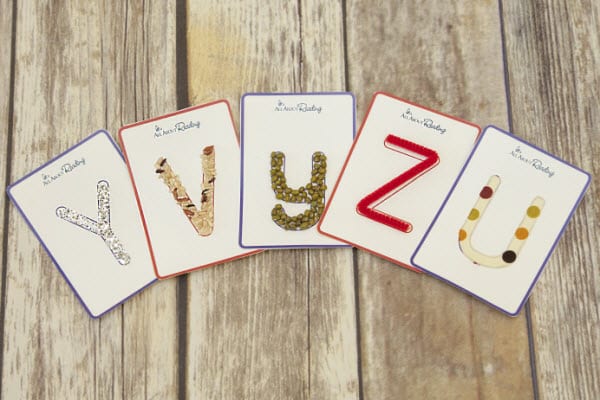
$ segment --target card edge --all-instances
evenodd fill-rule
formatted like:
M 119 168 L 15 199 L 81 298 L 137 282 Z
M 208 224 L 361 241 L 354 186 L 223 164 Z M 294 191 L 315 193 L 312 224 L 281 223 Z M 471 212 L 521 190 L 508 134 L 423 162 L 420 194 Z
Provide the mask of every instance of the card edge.
M 585 171 L 521 138 L 513 134 L 494 125 L 490 124 L 485 126 L 468 158 L 465 162 L 455 181 L 423 237 L 411 257 L 411 262 L 419 268 L 425 273 L 447 284 L 456 288 L 470 296 L 507 315 L 515 318 L 520 312 L 532 293 L 534 287 L 538 281 L 546 267 L 548 261 L 555 249 L 567 226 L 582 200 L 590 184 L 591 179 L 591 175 Z M 519 304 L 514 311 L 503 308 L 489 301 L 469 290 L 427 269 L 421 265 L 416 263 L 415 260 L 421 248 L 456 187 L 459 181 L 484 137 L 488 129 L 493 128 L 500 133 L 519 141 L 574 169 L 588 177 L 578 197 L 563 224 L 544 259 Z
M 105 129 L 99 129 L 90 134 L 86 137 L 60 153 L 48 161 L 44 163 L 21 178 L 6 187 L 6 191 L 9 198 L 37 240 L 51 260 L 54 265 L 68 285 L 88 315 L 93 319 L 97 319 L 117 307 L 121 305 L 130 298 L 139 293 L 157 281 L 157 279 L 152 279 L 142 287 L 108 308 L 95 314 L 85 302 L 60 265 L 29 219 L 12 193 L 13 188 L 36 173 L 67 154 L 99 135 L 104 134 L 123 160 L 123 155 L 112 138 L 109 132 Z

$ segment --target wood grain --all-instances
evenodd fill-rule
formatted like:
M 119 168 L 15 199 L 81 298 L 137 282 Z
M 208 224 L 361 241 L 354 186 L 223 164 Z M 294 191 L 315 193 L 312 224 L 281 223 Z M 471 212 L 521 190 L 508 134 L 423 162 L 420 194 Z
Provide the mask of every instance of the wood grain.
M 571 2 L 554 0 L 546 2 L 503 2 L 503 11 L 513 128 L 516 134 L 591 173 L 593 182 L 547 265 L 531 299 L 533 334 L 535 345 L 540 399 L 597 399 L 600 395 L 600 284 L 600 251 L 598 247 L 600 206 L 598 189 L 600 182 L 600 147 L 597 130 L 600 123 L 600 76 L 596 67 L 600 62 L 600 40 L 598 24 L 600 20 L 600 3 L 589 0 Z
M 14 20 L 17 26 L 13 145 L 10 150 L 14 156 L 10 181 L 15 180 L 102 126 L 115 132 L 120 125 L 154 113 L 162 113 L 175 108 L 174 77 L 174 60 L 174 34 L 157 22 L 169 17 L 174 18 L 173 6 L 127 5 L 115 2 L 72 4 L 68 2 L 45 2 L 20 2 Z M 6 311 L 4 329 L 2 399 L 171 398 L 176 397 L 176 327 L 173 283 L 154 287 L 122 307 L 97 320 L 90 319 L 20 216 L 11 206 L 8 227 L 12 245 L 8 248 L 7 266 Z M 154 56 L 162 60 L 156 64 Z
M 245 260 L 195 273 L 190 276 L 189 311 L 188 395 L 192 398 L 256 399 L 357 398 L 358 392 L 352 263 L 350 249 L 325 251 L 287 250 L 269 251 Z M 240 96 L 246 92 L 282 92 L 316 90 L 344 90 L 342 11 L 340 2 L 246 2 L 244 8 L 231 1 L 214 1 L 201 4 L 188 2 L 188 63 L 190 96 L 192 104 L 223 97 L 230 100 L 237 120 Z
M 352 249 L 323 249 L 309 251 L 308 283 L 309 347 L 309 367 L 310 399 L 357 399 L 359 395 L 357 332 L 355 297 L 355 286 Z M 345 60 L 343 34 L 343 5 L 341 1 L 332 1 L 306 0 L 301 2 L 301 72 L 302 92 L 345 91 Z
M 189 284 L 188 377 L 188 397 L 221 399 L 258 398 L 272 399 L 285 398 L 308 399 L 307 314 L 307 274 L 308 264 L 306 251 L 272 251 L 191 274 Z M 239 121 L 239 98 L 246 91 L 299 91 L 300 48 L 297 4 L 288 2 L 281 8 L 265 2 L 246 2 L 243 8 L 230 1 L 212 1 L 202 3 L 188 2 L 188 61 L 190 101 L 194 104 L 223 97 L 230 100 L 235 121 Z
M 364 252 L 358 252 L 359 304 L 363 390 L 365 399 L 479 399 L 532 398 L 533 394 L 525 315 L 511 319 L 464 294 L 430 277 L 405 270 Z M 501 38 L 497 3 L 492 1 L 475 2 L 455 1 L 442 4 L 435 1 L 405 2 L 401 5 L 381 4 L 374 9 L 372 2 L 349 0 L 347 4 L 347 22 L 349 82 L 358 97 L 359 115 L 363 115 L 374 91 L 383 90 L 425 105 L 482 124 L 493 123 L 505 127 L 507 122 Z
M 0 156 L 2 160 L 0 163 L 0 179 L 3 188 L 8 184 L 7 177 L 7 170 L 9 167 L 10 156 L 8 146 L 9 137 L 12 127 L 10 117 L 12 52 L 13 35 L 12 31 L 13 27 L 13 4 L 7 0 L 0 0 L 0 38 L 5 39 L 0 41 L 0 54 L 4 55 L 0 59 L 0 93 L 3 94 L 0 98 L 0 133 Z M 2 329 L 3 325 L 4 309 L 5 267 L 5 246 L 8 242 L 8 236 L 5 237 L 5 227 L 7 215 L 6 211 L 9 205 L 8 197 L 3 190 L 0 202 L 0 261 L 1 265 L 0 286 L 0 352 L 2 351 L 3 335 Z M 2 366 L 2 357 L 0 354 L 0 386 L 2 386 L 1 376 Z
M 299 0 L 295 2 L 187 0 L 187 62 L 177 50 L 176 31 L 186 22 L 177 18 L 175 2 L 145 1 L 121 2 L 21 1 L 0 0 L 0 146 L 2 179 L 10 183 L 101 127 L 114 132 L 122 125 L 178 109 L 177 71 L 188 71 L 189 103 L 196 104 L 221 98 L 229 100 L 237 122 L 240 96 L 246 92 L 353 90 L 357 96 L 359 123 L 374 91 L 383 90 L 483 125 L 490 123 L 513 129 L 518 135 L 592 173 L 592 184 L 532 295 L 529 333 L 524 313 L 513 320 L 431 278 L 410 272 L 361 251 L 348 250 L 279 250 L 158 283 L 99 320 L 91 321 L 18 213 L 2 196 L 0 214 L 5 273 L 3 284 L 0 399 L 172 399 L 176 398 L 269 399 L 474 399 L 594 399 L 600 397 L 600 278 L 599 221 L 600 149 L 596 128 L 600 123 L 600 35 L 600 4 L 592 0 L 508 1 L 396 2 Z M 14 99 L 11 95 L 11 47 L 15 46 Z M 188 282 L 187 292 L 178 292 L 178 282 Z M 186 309 L 177 309 L 181 297 L 187 301 Z M 503 70 L 503 32 L 507 71 Z
M 15 209 L 11 207 L 9 217 L 9 233 L 14 243 L 19 243 L 8 250 L 2 398 L 84 398 L 91 390 L 101 398 L 104 391 L 95 384 L 95 368 L 120 371 L 120 361 L 111 355 L 113 351 L 121 353 L 120 338 L 121 312 L 113 313 L 102 320 L 102 335 L 99 323 L 91 320 Z M 100 28 L 94 9 L 61 7 L 59 3 L 49 3 L 44 7 L 37 7 L 30 3 L 22 3 L 14 19 L 17 27 L 13 146 L 11 151 L 14 156 L 10 181 L 17 179 L 76 142 L 102 124 L 102 113 L 91 112 L 92 104 L 88 101 L 94 93 L 101 93 L 98 81 L 88 77 L 98 73 L 99 62 L 93 63 L 92 53 L 99 52 L 99 44 L 95 39 Z M 120 374 L 108 382 L 118 393 L 121 389 Z M 89 31 L 83 32 L 74 22 L 85 16 Z M 102 337 L 107 341 L 101 347 Z M 82 48 L 90 52 L 83 55 Z

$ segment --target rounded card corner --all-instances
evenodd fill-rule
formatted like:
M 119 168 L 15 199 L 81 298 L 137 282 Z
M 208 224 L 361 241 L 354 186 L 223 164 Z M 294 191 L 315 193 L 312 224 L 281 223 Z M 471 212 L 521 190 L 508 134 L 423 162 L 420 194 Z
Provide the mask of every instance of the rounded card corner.
M 238 244 L 241 248 L 251 250 L 256 250 L 256 247 L 252 247 L 245 244 L 244 243 L 241 238 L 238 240 Z
M 157 280 L 165 280 L 177 275 L 177 273 L 173 274 L 165 275 L 161 275 L 161 274 L 156 268 L 154 268 L 154 274 Z
M 256 94 L 251 92 L 247 92 L 243 94 L 242 95 L 240 99 L 240 103 L 244 104 L 243 103 L 247 100 L 245 99 L 250 96 L 254 96 Z
M 215 105 L 219 104 L 223 104 L 229 109 L 231 109 L 231 105 L 230 102 L 226 99 L 218 99 L 220 100 L 216 100 L 213 104 Z
M 89 136 L 89 138 L 95 137 L 95 136 L 104 134 L 106 136 L 110 138 L 111 138 L 111 135 L 109 131 L 108 133 L 108 130 L 104 128 L 103 128 L 93 131 Z

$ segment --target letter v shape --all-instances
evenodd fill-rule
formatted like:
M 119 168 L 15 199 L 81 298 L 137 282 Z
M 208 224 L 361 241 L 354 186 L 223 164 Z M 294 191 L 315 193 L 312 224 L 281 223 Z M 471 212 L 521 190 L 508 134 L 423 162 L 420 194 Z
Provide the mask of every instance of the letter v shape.
M 78 212 L 61 205 L 55 210 L 58 217 L 77 226 L 101 237 L 119 264 L 126 265 L 130 263 L 130 255 L 125 251 L 121 242 L 116 236 L 112 230 L 110 219 L 110 199 L 109 182 L 102 180 L 97 183 L 97 206 L 98 216 L 96 221 Z
M 155 171 L 171 192 L 175 200 L 179 205 L 183 212 L 199 235 L 204 236 L 208 236 L 213 232 L 214 226 L 214 183 L 216 178 L 215 161 L 215 153 L 214 146 L 208 146 L 203 149 L 201 158 L 202 162 L 203 175 L 200 211 L 191 200 L 178 175 L 176 175 L 167 161 L 164 157 L 159 158 L 155 164 Z

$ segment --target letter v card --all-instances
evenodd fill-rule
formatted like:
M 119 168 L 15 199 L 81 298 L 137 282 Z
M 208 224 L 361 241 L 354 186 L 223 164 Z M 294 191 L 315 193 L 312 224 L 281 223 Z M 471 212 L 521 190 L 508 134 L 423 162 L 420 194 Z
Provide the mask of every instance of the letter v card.
M 524 141 L 493 126 L 489 126 L 484 131 L 468 161 L 413 257 L 414 264 L 423 270 L 469 293 L 511 316 L 517 315 L 524 304 L 557 242 L 589 184 L 590 177 L 587 173 Z
M 134 194 L 122 156 L 115 143 L 106 131 L 97 131 L 86 139 L 14 183 L 7 190 L 9 196 L 91 317 L 98 317 L 155 281 L 149 252 L 144 238 L 142 222 L 138 213 Z
M 242 152 L 242 166 L 240 244 L 248 248 L 281 248 L 338 247 L 346 245 L 337 240 L 320 234 L 316 228 L 346 155 L 353 141 L 355 124 L 355 103 L 352 93 L 332 93 L 292 94 L 279 93 L 245 94 L 241 100 Z
M 480 131 L 479 126 L 426 108 L 384 93 L 375 93 L 365 119 L 346 161 L 318 229 L 324 234 L 368 251 L 410 269 L 416 270 L 410 262 L 410 258 L 442 203 L 447 193 L 468 156 Z
M 239 215 L 240 156 L 238 139 L 234 126 L 228 103 L 223 100 L 185 109 L 171 114 L 125 126 L 119 131 L 119 137 L 129 169 L 144 226 L 156 276 L 162 279 L 243 257 L 254 253 L 240 247 L 237 238 Z

